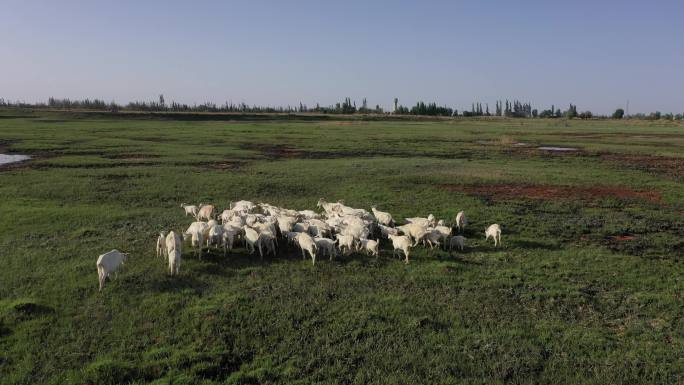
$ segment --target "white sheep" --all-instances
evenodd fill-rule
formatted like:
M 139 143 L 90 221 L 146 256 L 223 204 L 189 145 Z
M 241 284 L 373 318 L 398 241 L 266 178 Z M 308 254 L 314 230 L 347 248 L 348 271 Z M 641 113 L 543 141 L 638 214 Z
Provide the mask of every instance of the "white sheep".
M 317 219 L 309 219 L 306 223 L 309 225 L 308 230 L 309 234 L 315 237 L 325 237 L 331 234 L 331 227 L 325 222 L 321 220 Z
M 409 253 L 412 246 L 411 239 L 407 236 L 397 236 L 389 234 L 388 237 L 392 241 L 393 247 L 393 256 L 397 255 L 397 250 L 403 251 L 405 258 L 405 263 L 408 264 L 409 262 Z
M 185 232 L 184 234 L 186 238 L 190 238 L 192 247 L 198 249 L 198 256 L 201 261 L 202 253 L 202 248 L 206 231 L 208 230 L 208 224 L 200 221 L 196 221 L 191 224 Z
M 181 237 L 174 232 L 175 231 L 170 231 L 165 240 L 166 245 L 169 270 L 170 275 L 175 275 L 179 274 L 179 271 L 181 262 L 182 246 L 182 242 Z
M 324 198 L 320 198 L 318 202 L 317 203 L 317 207 L 322 208 L 325 212 L 328 217 L 332 216 L 338 211 L 339 205 L 338 203 L 331 203 L 327 202 Z
M 486 240 L 487 240 L 491 237 L 493 238 L 495 247 L 499 245 L 501 245 L 501 229 L 499 225 L 497 224 L 491 224 L 485 231 Z
M 394 235 L 399 235 L 399 230 L 395 228 L 382 225 L 377 226 L 380 228 L 382 236 L 384 236 L 386 239 L 389 234 Z
M 230 204 L 230 208 L 235 211 L 239 212 L 250 213 L 256 208 L 256 206 L 253 202 L 242 200 L 241 201 L 235 202 L 231 202 Z
M 302 251 L 303 259 L 307 258 L 305 252 L 308 252 L 312 259 L 312 265 L 315 264 L 315 259 L 317 250 L 317 246 L 313 238 L 306 233 L 298 233 L 297 242 Z
M 184 203 L 182 205 L 181 203 L 181 208 L 183 208 L 186 216 L 189 215 L 196 217 L 199 210 L 199 208 L 195 205 L 188 205 Z
M 347 255 L 352 252 L 355 247 L 354 246 L 354 238 L 352 235 L 342 234 L 337 234 L 336 237 L 337 242 L 340 250 L 343 254 Z
M 129 255 L 127 253 L 123 253 L 115 249 L 99 256 L 97 260 L 96 265 L 98 273 L 99 285 L 99 290 L 103 289 L 105 283 L 105 279 L 113 273 L 117 271 L 121 265 L 125 262 Z
M 416 224 L 425 227 L 431 227 L 435 226 L 435 217 L 431 214 L 429 214 L 427 218 L 420 217 L 406 218 L 404 219 L 409 223 Z
M 250 253 L 250 254 L 254 254 L 257 247 L 260 249 L 260 254 L 262 254 L 261 245 L 259 242 L 259 236 L 258 232 L 249 226 L 245 225 L 243 228 L 245 235 L 245 241 L 247 249 Z
M 165 249 L 166 251 L 165 256 L 168 256 L 171 251 L 176 250 L 182 251 L 182 241 L 181 237 L 172 230 L 166 236 L 164 240 Z
M 309 229 L 309 225 L 305 223 L 295 223 L 293 227 L 293 230 L 296 232 L 304 233 L 308 233 Z
M 227 209 L 223 211 L 219 217 L 221 221 L 221 223 L 226 223 L 230 221 L 235 215 L 236 217 L 236 212 L 232 210 L 228 209 Z
M 212 205 L 208 205 L 200 204 L 200 207 L 196 217 L 198 221 L 199 220 L 211 220 L 214 216 L 215 211 L 215 207 Z
M 359 250 L 364 249 L 367 254 L 377 257 L 379 256 L 379 243 L 377 240 L 367 239 L 361 239 L 359 242 Z
M 223 244 L 223 237 L 224 229 L 223 225 L 218 225 L 220 224 L 216 223 L 212 225 L 214 226 L 209 227 L 208 231 L 206 236 L 207 246 L 208 247 L 212 246 L 219 247 Z
M 422 243 L 427 242 L 432 250 L 436 246 L 438 248 L 443 240 L 443 234 L 440 232 L 433 229 L 428 229 L 425 234 L 421 239 Z
M 380 225 L 388 226 L 392 226 L 394 225 L 394 221 L 391 214 L 387 212 L 383 212 L 376 209 L 376 206 L 372 206 L 371 209 L 375 218 Z
M 159 235 L 157 239 L 156 246 L 156 253 L 157 257 L 164 257 L 167 255 L 165 246 L 166 232 L 162 231 Z
M 420 224 L 409 223 L 404 225 L 397 227 L 403 234 L 407 236 L 411 239 L 416 240 L 416 242 L 424 237 L 427 231 L 427 227 Z
M 331 240 L 331 239 L 319 237 L 315 237 L 314 240 L 319 251 L 321 252 L 321 256 L 328 255 L 331 261 L 337 254 L 335 245 L 335 241 Z
M 287 240 L 288 243 L 293 245 L 297 245 L 297 237 L 300 233 L 289 231 L 283 233 L 283 237 Z
M 446 247 L 447 243 L 447 239 L 451 236 L 452 231 L 451 227 L 438 224 L 433 230 L 433 232 L 437 232 L 440 235 L 439 240 Z M 440 220 L 441 224 L 442 223 L 444 222 Z
M 465 215 L 464 211 L 461 211 L 457 213 L 455 220 L 455 224 L 457 228 L 460 232 L 464 230 L 467 223 L 467 219 Z
M 320 219 L 321 217 L 321 215 L 311 210 L 300 210 L 302 211 L 298 211 L 299 216 L 304 219 Z
M 281 235 L 283 235 L 288 232 L 292 231 L 294 226 L 297 221 L 296 218 L 288 216 L 277 216 L 276 218 L 276 222 Z
M 265 249 L 266 253 L 267 254 L 271 253 L 275 258 L 276 254 L 276 239 L 275 234 L 269 231 L 259 232 L 259 237 L 260 251 L 261 253 L 262 248 Z M 261 256 L 263 260 L 263 255 L 261 255 Z
M 227 250 L 232 251 L 236 238 L 242 234 L 242 226 L 237 226 L 231 223 L 223 224 L 223 240 L 224 258 L 226 255 Z
M 172 275 L 178 275 L 179 273 L 180 266 L 181 262 L 181 251 L 179 250 L 173 250 L 168 254 L 169 274 Z
M 449 249 L 450 251 L 457 247 L 462 251 L 464 250 L 466 238 L 462 236 L 458 235 L 450 238 L 449 243 Z

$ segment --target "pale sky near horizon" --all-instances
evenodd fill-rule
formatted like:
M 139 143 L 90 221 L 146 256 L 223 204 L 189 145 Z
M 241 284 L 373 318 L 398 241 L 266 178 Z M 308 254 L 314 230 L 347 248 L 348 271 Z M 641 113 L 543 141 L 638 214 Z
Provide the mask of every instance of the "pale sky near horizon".
M 3 43 L 0 59 L 0 98 L 31 102 L 47 100 L 50 96 L 76 99 L 97 98 L 125 103 L 132 100 L 154 100 L 163 92 L 167 101 L 190 103 L 234 101 L 263 105 L 331 105 L 347 97 L 388 108 L 395 96 L 405 105 L 432 101 L 460 110 L 469 109 L 472 102 L 489 103 L 492 112 L 496 99 L 521 99 L 542 110 L 553 104 L 565 109 L 570 102 L 582 110 L 605 114 L 630 102 L 630 112 L 684 112 L 684 0 L 622 1 L 611 0 L 541 1 L 329 1 L 30 1 L 0 0 L 0 36 Z

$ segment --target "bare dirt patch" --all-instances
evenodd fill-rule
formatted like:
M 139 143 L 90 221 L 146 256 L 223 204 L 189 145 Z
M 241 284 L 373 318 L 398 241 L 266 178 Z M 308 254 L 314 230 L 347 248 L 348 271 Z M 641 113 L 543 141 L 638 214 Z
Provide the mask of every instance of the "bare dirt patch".
M 239 170 L 248 163 L 244 161 L 228 160 L 224 160 L 217 162 L 211 162 L 203 164 L 204 167 L 208 169 L 231 171 Z
M 306 152 L 302 150 L 293 148 L 289 146 L 285 145 L 275 144 L 243 144 L 240 148 L 251 150 L 258 151 L 267 158 L 272 159 L 288 159 L 305 158 Z
M 346 150 L 324 151 L 312 151 L 294 148 L 287 145 L 273 144 L 258 144 L 244 143 L 239 148 L 260 152 L 266 158 L 271 160 L 288 159 L 324 159 L 357 158 L 389 157 L 402 158 L 409 158 L 422 157 L 440 159 L 472 159 L 475 157 L 472 152 L 466 151 L 443 153 L 437 153 L 421 151 L 406 151 L 396 150 L 392 151 L 384 150 Z
M 613 241 L 623 242 L 626 241 L 631 241 L 637 239 L 637 237 L 633 235 L 615 235 L 608 237 L 608 238 Z
M 622 187 L 612 186 L 579 187 L 567 186 L 532 185 L 501 184 L 481 185 L 460 185 L 442 184 L 437 187 L 448 190 L 462 192 L 474 195 L 502 199 L 527 198 L 547 200 L 556 199 L 569 199 L 596 200 L 610 198 L 624 200 L 643 200 L 656 203 L 661 203 L 662 199 L 660 192 L 654 191 L 637 191 Z
M 665 175 L 678 179 L 684 179 L 684 158 L 656 156 L 644 155 L 620 154 L 603 154 L 601 158 L 621 167 L 633 168 L 653 173 Z
M 160 157 L 159 155 L 147 154 L 137 154 L 123 153 L 121 154 L 109 154 L 103 155 L 103 158 L 112 159 L 132 161 L 142 161 L 146 159 L 155 159 Z

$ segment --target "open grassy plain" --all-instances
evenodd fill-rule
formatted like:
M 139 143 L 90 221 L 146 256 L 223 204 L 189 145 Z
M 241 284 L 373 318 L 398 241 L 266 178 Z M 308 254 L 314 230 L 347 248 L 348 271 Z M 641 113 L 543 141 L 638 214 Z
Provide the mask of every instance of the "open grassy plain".
M 0 168 L 0 383 L 7 384 L 214 384 L 291 383 L 390 384 L 497 384 L 501 383 L 682 384 L 684 366 L 684 126 L 673 122 L 485 119 L 368 121 L 353 119 L 278 117 L 109 115 L 0 111 L 0 152 L 34 155 L 33 160 Z M 386 242 L 378 259 L 356 254 L 312 265 L 290 249 L 262 262 L 241 249 L 225 258 L 217 252 L 200 261 L 184 251 L 180 277 L 168 277 L 164 263 L 154 257 L 154 242 L 160 229 L 184 230 L 190 222 L 179 203 L 211 202 L 221 208 L 240 198 L 300 209 L 314 209 L 319 197 L 368 209 L 373 204 L 399 218 L 431 214 L 451 221 L 460 209 L 469 216 L 467 251 L 452 254 L 416 248 L 409 266 L 393 258 Z M 115 247 L 132 255 L 122 271 L 98 293 L 95 262 L 98 255 Z M 484 241 L 484 228 L 493 222 L 503 225 L 502 249 Z M 550 153 L 537 146 L 575 147 L 578 151 Z

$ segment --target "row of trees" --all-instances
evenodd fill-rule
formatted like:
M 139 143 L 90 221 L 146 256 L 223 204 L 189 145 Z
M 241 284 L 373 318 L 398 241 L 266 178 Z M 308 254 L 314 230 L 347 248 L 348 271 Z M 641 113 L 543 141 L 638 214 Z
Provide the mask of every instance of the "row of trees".
M 73 100 L 66 98 L 61 99 L 50 97 L 46 103 L 36 103 L 12 102 L 0 97 L 0 107 L 37 108 L 49 108 L 69 110 L 126 111 L 161 112 L 225 112 L 248 113 L 312 113 L 335 114 L 383 114 L 386 112 L 378 105 L 370 108 L 365 97 L 360 107 L 349 96 L 341 102 L 328 106 L 321 106 L 317 104 L 313 109 L 302 103 L 297 106 L 266 106 L 248 105 L 244 102 L 237 104 L 228 101 L 221 106 L 211 102 L 190 105 L 174 102 L 167 104 L 163 95 L 159 95 L 158 99 L 154 101 L 136 101 L 123 105 L 98 99 Z M 494 113 L 490 113 L 489 104 L 472 103 L 470 110 L 464 110 L 459 114 L 458 110 L 445 106 L 440 106 L 433 102 L 427 103 L 420 101 L 410 108 L 399 104 L 395 97 L 392 114 L 403 115 L 442 116 L 495 116 L 525 118 L 547 118 L 590 119 L 596 116 L 590 111 L 578 112 L 577 106 L 571 103 L 565 112 L 553 105 L 549 109 L 545 109 L 540 112 L 532 107 L 531 103 L 514 100 L 496 101 Z M 661 119 L 674 120 L 684 120 L 684 114 L 661 113 L 657 111 L 649 114 L 638 113 L 628 116 L 634 119 L 657 120 Z M 610 117 L 614 119 L 621 119 L 625 117 L 625 111 L 619 107 Z

